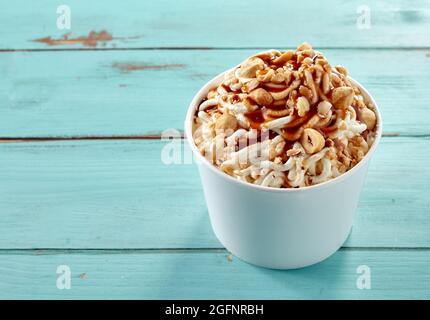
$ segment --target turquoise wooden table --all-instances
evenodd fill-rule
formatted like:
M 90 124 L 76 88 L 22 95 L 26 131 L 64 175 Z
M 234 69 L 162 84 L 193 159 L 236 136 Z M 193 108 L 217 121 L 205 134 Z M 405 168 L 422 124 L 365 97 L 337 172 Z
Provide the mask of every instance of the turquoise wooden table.
M 192 299 L 210 298 L 303 299 L 430 298 L 430 125 L 430 2 L 425 0 L 372 2 L 331 0 L 316 3 L 308 1 L 231 1 L 227 2 L 191 0 L 129 1 L 65 1 L 66 9 L 53 0 L 34 2 L 15 0 L 0 3 L 0 298 L 71 298 Z M 372 162 L 350 238 L 337 253 L 322 263 L 301 270 L 275 271 L 249 265 L 230 255 L 216 239 L 211 229 L 197 171 L 193 164 L 163 164 L 160 154 L 167 142 L 160 139 L 162 131 L 169 128 L 182 129 L 187 106 L 194 93 L 209 79 L 255 52 L 268 48 L 292 48 L 305 40 L 325 53 L 333 63 L 347 66 L 353 76 L 367 87 L 379 103 L 384 121 L 384 136 Z M 70 30 L 65 22 L 70 12 Z

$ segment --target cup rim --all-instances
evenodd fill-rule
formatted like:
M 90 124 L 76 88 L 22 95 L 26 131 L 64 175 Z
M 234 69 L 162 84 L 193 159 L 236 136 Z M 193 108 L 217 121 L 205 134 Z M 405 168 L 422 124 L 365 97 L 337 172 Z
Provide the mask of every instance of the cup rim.
M 222 171 L 206 159 L 199 151 L 196 146 L 192 137 L 192 124 L 194 119 L 194 115 L 202 99 L 206 96 L 209 91 L 217 86 L 221 83 L 225 73 L 237 67 L 236 66 L 219 74 L 207 82 L 196 94 L 189 105 L 185 121 L 185 137 L 195 157 L 197 157 L 199 162 L 210 168 L 216 174 L 230 182 L 235 183 L 239 186 L 261 191 L 287 193 L 301 192 L 326 188 L 343 180 L 351 176 L 367 163 L 370 159 L 379 143 L 382 136 L 382 122 L 379 108 L 375 100 L 365 88 L 357 81 L 349 76 L 348 79 L 359 88 L 366 99 L 373 104 L 377 120 L 377 127 L 375 139 L 372 145 L 362 160 L 352 168 L 339 176 L 318 184 L 314 185 L 296 188 L 276 188 L 265 186 L 257 185 L 239 180 Z

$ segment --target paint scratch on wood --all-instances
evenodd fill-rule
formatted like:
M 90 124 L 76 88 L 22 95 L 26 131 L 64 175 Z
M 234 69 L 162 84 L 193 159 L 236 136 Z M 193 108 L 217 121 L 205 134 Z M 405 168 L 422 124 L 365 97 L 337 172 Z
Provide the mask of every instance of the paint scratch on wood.
M 127 72 L 143 70 L 159 70 L 166 69 L 179 68 L 183 68 L 187 66 L 184 64 L 165 64 L 157 65 L 141 63 L 114 63 L 113 62 L 112 67 L 117 69 L 123 72 Z
M 79 278 L 83 280 L 87 279 L 87 273 L 83 273 L 79 275 Z
M 401 135 L 398 133 L 391 132 L 393 133 L 388 132 L 390 133 L 384 133 L 383 132 L 382 137 L 398 137 Z
M 71 37 L 71 33 L 64 34 L 61 38 L 55 39 L 49 36 L 47 37 L 32 40 L 33 42 L 37 42 L 44 43 L 50 46 L 69 45 L 81 44 L 81 45 L 89 47 L 96 47 L 99 43 L 103 45 L 113 40 L 122 40 L 135 39 L 141 36 L 129 37 L 113 37 L 110 33 L 105 30 L 99 32 L 95 31 L 90 31 L 87 36 L 81 36 L 74 38 Z
M 210 79 L 212 76 L 209 74 L 199 73 L 195 73 L 190 75 L 190 78 L 194 80 L 201 80 Z

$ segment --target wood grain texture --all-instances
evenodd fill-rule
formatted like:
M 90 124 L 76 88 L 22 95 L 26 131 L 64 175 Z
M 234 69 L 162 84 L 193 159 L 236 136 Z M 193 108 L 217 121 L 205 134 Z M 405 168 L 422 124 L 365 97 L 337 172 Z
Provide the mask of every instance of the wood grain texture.
M 155 1 L 130 0 L 125 3 L 113 1 L 98 1 L 84 2 L 77 0 L 66 1 L 71 9 L 71 30 L 59 30 L 56 26 L 58 1 L 51 0 L 29 5 L 26 0 L 17 0 L 11 3 L 3 1 L 0 7 L 2 14 L 0 25 L 0 49 L 43 49 L 122 48 L 181 47 L 271 47 L 294 46 L 306 40 L 318 46 L 327 47 L 420 47 L 430 45 L 430 17 L 429 2 L 425 0 L 404 1 L 400 0 L 372 2 L 366 5 L 370 12 L 371 29 L 361 29 L 357 27 L 357 19 L 363 15 L 362 6 L 367 3 L 359 0 L 348 1 L 336 0 L 328 0 L 316 3 L 309 1 L 270 1 L 243 0 L 224 3 L 215 0 L 203 1 L 196 0 L 186 1 L 165 0 Z M 90 32 L 99 33 L 103 31 L 107 32 L 111 37 L 102 36 L 107 41 L 90 41 Z M 72 32 L 68 37 L 63 37 L 67 32 Z
M 0 253 L 0 298 L 16 298 L 95 299 L 247 299 L 419 299 L 430 299 L 430 256 L 428 251 L 404 250 L 340 250 L 327 260 L 314 266 L 302 269 L 285 271 L 262 269 L 245 263 L 234 257 L 229 261 L 227 252 L 144 252 L 124 254 L 120 253 L 61 253 L 57 254 L 38 252 L 33 255 L 18 253 Z M 69 265 L 72 275 L 70 290 L 60 290 L 56 288 L 57 275 L 56 270 L 58 265 Z M 357 266 L 367 265 L 371 271 L 371 289 L 357 290 Z
M 167 128 L 183 129 L 183 122 L 188 105 L 194 95 L 209 79 L 243 60 L 256 50 L 205 50 L 186 51 L 174 50 L 170 51 L 113 51 L 108 53 L 99 51 L 14 53 L 1 53 L 0 71 L 3 75 L 0 79 L 0 137 L 48 137 L 131 136 L 156 134 Z M 430 73 L 430 59 L 425 50 L 323 50 L 331 62 L 347 66 L 352 76 L 366 87 L 374 96 L 382 112 L 385 132 L 406 135 L 430 134 L 428 106 L 430 102 L 426 84 Z
M 154 140 L 121 141 L 73 141 L 0 144 L 0 186 L 1 204 L 0 227 L 0 248 L 221 248 L 211 229 L 197 171 L 194 165 L 166 165 L 160 161 L 162 147 L 168 143 Z M 430 176 L 430 171 L 426 163 L 430 149 L 430 138 L 383 138 L 372 162 L 351 235 L 345 246 L 352 247 L 428 247 L 430 243 L 430 201 L 427 196 Z

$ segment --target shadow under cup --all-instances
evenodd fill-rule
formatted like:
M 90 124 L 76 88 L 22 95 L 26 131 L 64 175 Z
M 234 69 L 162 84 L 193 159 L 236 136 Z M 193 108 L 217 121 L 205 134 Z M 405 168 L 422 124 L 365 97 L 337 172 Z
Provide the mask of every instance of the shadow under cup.
M 188 142 L 197 162 L 212 227 L 219 241 L 234 255 L 247 262 L 260 266 L 279 269 L 288 269 L 305 267 L 326 259 L 340 248 L 347 238 L 351 229 L 354 215 L 358 204 L 359 196 L 365 180 L 370 160 L 380 140 L 382 124 L 378 108 L 373 98 L 358 82 L 349 78 L 354 85 L 360 88 L 365 99 L 374 104 L 377 118 L 377 132 L 375 140 L 365 157 L 354 167 L 340 176 L 323 183 L 307 187 L 291 189 L 269 188 L 240 181 L 222 172 L 201 155 L 192 138 L 192 125 L 195 112 L 202 100 L 210 90 L 220 84 L 223 78 L 224 72 L 211 80 L 199 91 L 190 104 L 185 123 L 185 131 Z

